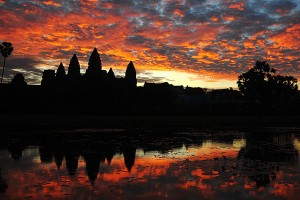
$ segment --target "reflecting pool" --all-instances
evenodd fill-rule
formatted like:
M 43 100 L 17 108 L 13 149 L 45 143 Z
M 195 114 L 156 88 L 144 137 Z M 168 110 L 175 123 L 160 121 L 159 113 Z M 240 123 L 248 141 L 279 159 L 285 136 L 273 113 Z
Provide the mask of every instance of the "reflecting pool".
M 150 130 L 135 129 L 131 130 L 113 129 L 82 129 L 80 130 L 65 130 L 18 133 L 6 133 L 1 135 L 0 150 L 0 199 L 268 199 L 297 199 L 300 192 L 300 164 L 299 160 L 300 142 L 300 129 L 266 129 L 254 131 L 227 131 L 190 130 L 180 131 Z

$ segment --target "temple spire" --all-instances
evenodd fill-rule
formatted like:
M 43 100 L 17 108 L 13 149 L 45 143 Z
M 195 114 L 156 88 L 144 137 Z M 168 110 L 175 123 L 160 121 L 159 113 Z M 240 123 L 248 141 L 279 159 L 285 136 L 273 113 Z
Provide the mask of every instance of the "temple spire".
M 77 57 L 76 54 L 74 54 L 70 61 L 69 67 L 68 70 L 68 77 L 73 78 L 77 78 L 81 76 L 80 73 L 80 65 Z
M 88 64 L 88 71 L 91 73 L 101 70 L 102 70 L 102 64 L 99 53 L 98 52 L 97 48 L 94 48 L 93 52 L 91 54 Z
M 110 80 L 114 80 L 115 79 L 115 75 L 112 69 L 113 68 L 110 68 L 108 74 L 108 79 Z
M 57 79 L 64 79 L 66 75 L 65 69 L 62 63 L 61 62 L 57 70 L 56 75 Z
M 125 80 L 128 87 L 132 88 L 136 87 L 137 83 L 136 72 L 134 65 L 132 61 L 131 60 L 127 67 L 125 75 Z

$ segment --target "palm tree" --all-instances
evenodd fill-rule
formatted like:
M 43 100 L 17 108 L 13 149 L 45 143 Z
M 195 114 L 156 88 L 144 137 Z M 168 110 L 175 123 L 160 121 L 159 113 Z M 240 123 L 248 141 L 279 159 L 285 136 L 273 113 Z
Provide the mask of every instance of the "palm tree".
M 1 46 L 0 44 L 0 49 L 1 53 L 4 58 L 3 70 L 2 71 L 1 84 L 3 81 L 4 70 L 5 68 L 6 58 L 11 55 L 12 51 L 13 51 L 13 47 L 11 43 L 7 42 L 2 42 Z

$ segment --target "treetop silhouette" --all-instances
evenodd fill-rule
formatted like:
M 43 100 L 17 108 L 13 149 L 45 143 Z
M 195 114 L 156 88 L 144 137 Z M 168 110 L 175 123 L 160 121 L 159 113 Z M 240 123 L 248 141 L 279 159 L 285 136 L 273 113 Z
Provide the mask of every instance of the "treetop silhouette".
M 275 75 L 276 69 L 271 68 L 266 61 L 256 61 L 256 65 L 247 72 L 240 75 L 237 82 L 240 92 L 251 101 L 264 104 L 272 100 L 273 97 L 280 98 L 288 98 L 292 95 L 296 93 L 298 89 L 297 83 L 297 79 L 291 76 Z
M 12 80 L 11 85 L 15 87 L 23 87 L 27 85 L 27 82 L 26 84 L 25 79 L 23 75 L 24 74 L 18 73 L 17 73 Z
M 2 69 L 1 83 L 3 82 L 4 70 L 5 70 L 6 58 L 11 55 L 12 51 L 13 51 L 13 47 L 11 43 L 7 42 L 2 42 L 2 44 L 0 46 L 0 51 L 3 57 L 4 57 L 3 70 Z

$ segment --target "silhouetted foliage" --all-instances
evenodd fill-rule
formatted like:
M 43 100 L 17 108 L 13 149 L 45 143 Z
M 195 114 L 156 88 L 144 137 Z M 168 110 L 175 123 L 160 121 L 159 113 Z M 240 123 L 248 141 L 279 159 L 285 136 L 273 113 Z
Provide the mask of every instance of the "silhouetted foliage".
M 13 77 L 11 84 L 12 86 L 17 87 L 24 87 L 28 84 L 25 82 L 25 79 L 23 75 L 24 74 L 18 73 Z
M 287 76 L 275 75 L 276 69 L 270 68 L 269 64 L 265 61 L 257 61 L 254 67 L 249 70 L 248 72 L 244 73 L 238 77 L 237 83 L 240 91 L 243 95 L 253 102 L 261 104 L 265 104 L 272 100 L 273 97 L 283 96 L 286 98 L 290 98 L 294 94 L 296 94 L 298 88 L 297 85 L 297 79 L 291 76 Z
M 7 42 L 2 42 L 2 44 L 0 46 L 0 51 L 3 57 L 4 57 L 3 70 L 2 69 L 1 83 L 3 82 L 3 78 L 6 61 L 6 58 L 11 55 L 12 51 L 13 51 L 13 47 L 11 43 Z
M 13 47 L 11 43 L 7 42 L 2 42 L 2 44 L 0 46 L 1 53 L 4 58 L 6 58 L 11 55 L 12 51 L 13 51 Z

